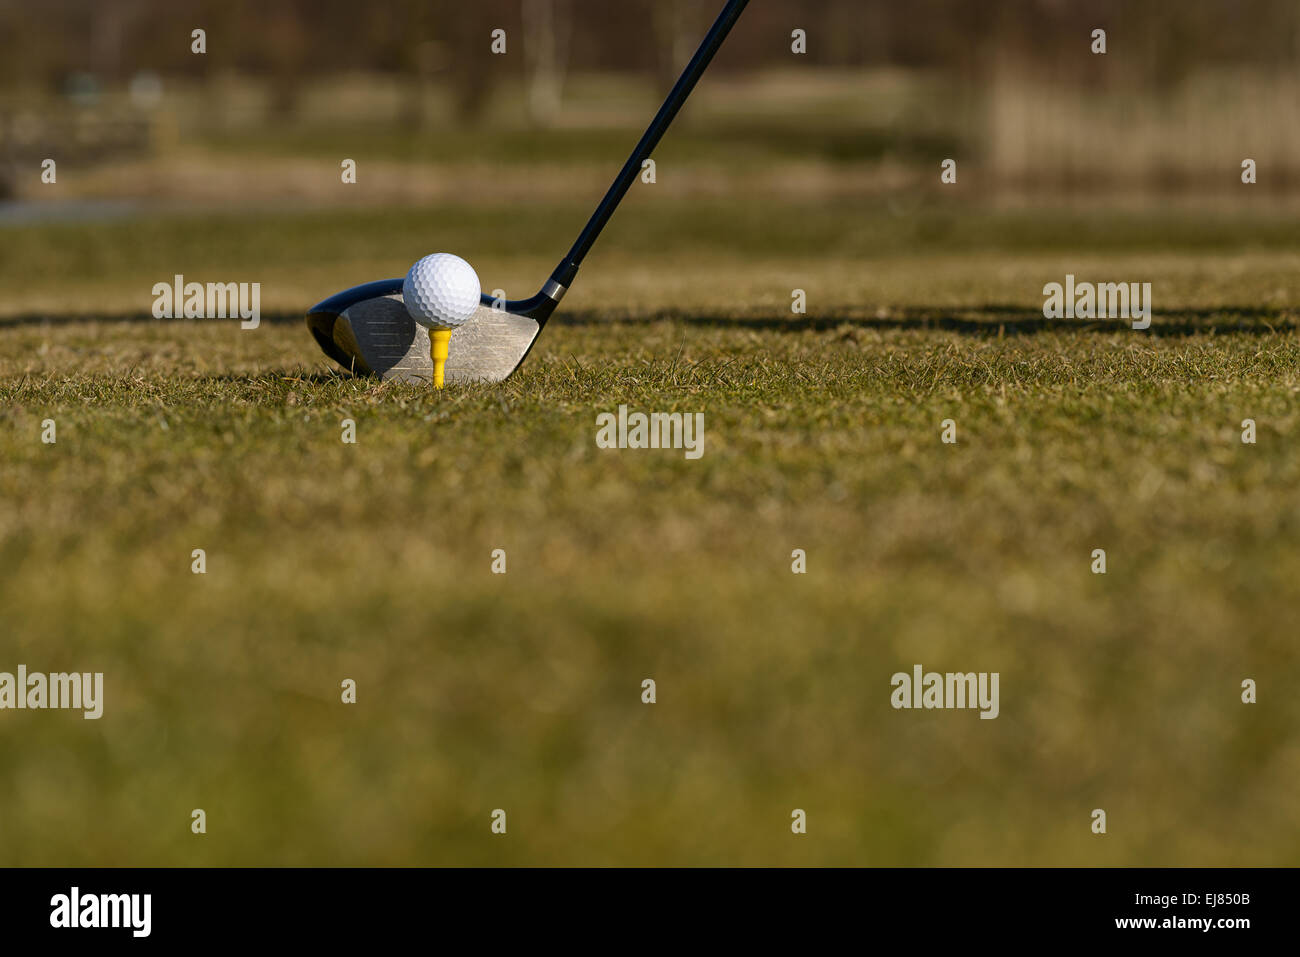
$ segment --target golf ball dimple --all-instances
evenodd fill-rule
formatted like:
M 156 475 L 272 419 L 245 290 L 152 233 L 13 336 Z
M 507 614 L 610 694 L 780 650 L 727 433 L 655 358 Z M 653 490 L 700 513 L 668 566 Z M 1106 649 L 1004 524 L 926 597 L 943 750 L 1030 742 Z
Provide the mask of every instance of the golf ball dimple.
M 411 267 L 405 278 L 402 291 L 405 304 L 413 319 L 425 327 L 456 327 L 466 322 L 479 307 L 481 291 L 479 278 L 468 262 L 452 254 L 438 253 L 423 257 Z

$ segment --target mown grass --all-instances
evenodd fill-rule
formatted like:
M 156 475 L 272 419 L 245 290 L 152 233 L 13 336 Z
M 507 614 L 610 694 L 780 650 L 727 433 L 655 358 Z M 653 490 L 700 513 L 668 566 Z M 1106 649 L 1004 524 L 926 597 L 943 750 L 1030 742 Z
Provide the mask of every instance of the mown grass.
M 527 277 L 556 257 L 531 245 L 557 226 L 507 210 L 272 218 L 248 230 L 232 219 L 36 229 L 0 241 L 18 264 L 9 320 L 0 320 L 0 597 L 5 617 L 2 669 L 105 671 L 106 717 L 5 711 L 0 787 L 0 859 L 13 864 L 1287 864 L 1296 861 L 1298 537 L 1300 342 L 1293 311 L 1296 246 L 1279 223 L 1079 219 L 816 210 L 780 230 L 751 210 L 643 205 L 608 251 L 598 253 L 522 371 L 506 383 L 433 392 L 333 375 L 289 309 L 247 333 L 234 323 L 91 319 L 144 314 L 133 279 L 205 267 L 311 273 L 281 287 L 308 302 L 353 281 L 388 273 L 455 234 L 484 247 L 488 268 Z M 1113 323 L 1043 323 L 1039 288 L 1068 271 L 1157 282 L 1156 322 L 1146 335 Z M 917 663 L 938 671 L 999 671 L 1002 716 L 890 709 L 890 676 Z M 597 449 L 595 416 L 618 408 L 705 413 L 705 455 Z M 78 235 L 86 274 L 58 288 L 54 253 Z M 807 317 L 789 314 L 792 285 L 814 289 Z M 790 835 L 791 809 L 808 811 L 809 834 Z M 492 809 L 508 811 L 508 836 L 489 833 Z M 1089 813 L 1107 809 L 1109 834 L 1091 835 Z M 194 807 L 208 811 L 209 834 L 190 835 Z M 338 703 L 343 679 L 358 680 L 358 704 Z M 1239 702 L 1244 678 L 1259 681 L 1259 704 Z M 792 549 L 808 551 L 808 574 L 790 574 Z M 1092 549 L 1107 549 L 1108 574 L 1091 575 Z M 207 575 L 190 574 L 193 548 L 207 550 Z M 643 679 L 658 681 L 658 704 L 640 703 Z M 507 550 L 508 574 L 490 574 L 494 548 Z M 1242 419 L 1258 422 L 1258 444 L 1241 444 Z M 957 422 L 957 445 L 940 443 L 942 420 Z M 44 419 L 57 422 L 57 444 L 40 443 Z M 343 419 L 356 421 L 357 444 L 340 442 Z
M 624 319 L 675 309 L 683 313 L 788 315 L 792 288 L 806 289 L 812 315 L 873 315 L 877 306 L 971 310 L 1006 304 L 1039 313 L 1043 283 L 1077 277 L 1152 282 L 1157 310 L 1192 312 L 1229 307 L 1243 313 L 1268 314 L 1294 307 L 1293 278 L 1300 265 L 1292 216 L 1279 214 L 1058 210 L 988 211 L 923 190 L 885 200 L 753 201 L 666 198 L 645 189 L 631 193 L 587 262 L 575 291 L 577 307 Z M 260 282 L 263 310 L 292 314 L 347 285 L 400 274 L 429 249 L 456 251 L 473 262 L 485 287 L 522 297 L 534 293 L 586 221 L 587 204 L 463 204 L 432 207 L 340 210 L 215 211 L 109 220 L 93 224 L 52 223 L 0 230 L 0 257 L 7 265 L 0 317 L 149 316 L 153 285 L 181 273 L 190 280 Z M 604 182 L 591 186 L 591 203 L 603 192 Z

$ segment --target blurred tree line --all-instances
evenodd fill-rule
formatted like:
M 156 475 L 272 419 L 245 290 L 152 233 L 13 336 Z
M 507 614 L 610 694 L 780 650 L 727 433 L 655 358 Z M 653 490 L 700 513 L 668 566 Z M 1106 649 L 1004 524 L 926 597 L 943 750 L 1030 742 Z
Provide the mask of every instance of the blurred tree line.
M 139 71 L 198 79 L 231 72 L 260 77 L 272 86 L 277 109 L 291 113 L 300 90 L 318 73 L 369 70 L 410 77 L 413 99 L 425 83 L 440 83 L 453 91 L 461 117 L 474 118 L 496 85 L 514 76 L 528 83 L 529 105 L 540 120 L 556 109 L 565 73 L 590 70 L 637 72 L 668 86 L 720 7 L 719 0 L 354 0 L 0 0 L 0 88 L 61 90 L 71 75 L 90 75 L 107 85 L 123 83 Z M 884 65 L 938 69 L 975 81 L 994 64 L 1013 63 L 1024 76 L 1058 67 L 1064 43 L 1084 49 L 1092 28 L 1108 29 L 1111 58 L 1155 84 L 1171 85 L 1204 64 L 1274 64 L 1300 61 L 1300 2 L 1296 0 L 1179 0 L 1175 3 L 1120 0 L 754 0 L 718 60 L 720 71 L 793 66 L 789 36 L 795 27 L 808 31 L 808 51 L 798 66 L 853 67 Z M 510 56 L 489 55 L 490 31 L 506 29 Z M 190 31 L 198 26 L 207 31 L 207 55 L 190 53 Z
M 911 76 L 876 76 L 897 92 L 895 101 L 863 98 L 890 150 L 939 134 L 1001 182 L 1060 190 L 1074 184 L 1116 182 L 1204 188 L 1240 160 L 1223 152 L 1230 144 L 1245 143 L 1276 184 L 1300 183 L 1300 136 L 1286 120 L 1300 94 L 1300 0 L 753 0 L 718 58 L 715 72 L 896 69 Z M 386 109 L 407 129 L 444 121 L 448 102 L 462 124 L 480 119 L 501 90 L 539 126 L 563 115 L 566 78 L 583 73 L 624 74 L 668 88 L 723 4 L 720 0 L 214 0 L 0 0 L 0 200 L 35 158 L 49 156 L 55 143 L 66 160 L 147 153 L 175 140 L 174 112 L 151 110 L 166 88 L 211 95 L 192 111 L 239 102 L 229 91 L 254 89 L 260 121 L 304 117 L 322 78 L 388 75 Z M 1091 55 L 1091 33 L 1107 30 L 1107 56 Z M 507 56 L 491 54 L 491 34 L 498 28 L 506 32 Z M 791 53 L 791 31 L 806 31 L 807 54 Z M 191 53 L 191 31 L 206 30 L 206 54 Z M 840 76 L 830 85 L 852 94 L 854 79 Z M 836 150 L 823 130 L 818 147 L 828 155 Z M 101 102 L 99 92 L 129 93 Z M 82 109 L 105 101 L 111 109 Z
M 142 69 L 198 77 L 222 70 L 263 75 L 279 84 L 288 103 L 296 85 L 318 70 L 366 69 L 413 75 L 432 73 L 459 87 L 468 113 L 484 95 L 484 87 L 514 70 L 622 70 L 653 74 L 667 84 L 723 4 L 717 0 L 468 0 L 153 0 L 0 0 L 0 83 L 57 86 L 68 73 L 89 72 L 115 83 Z M 1169 83 L 1204 62 L 1294 61 L 1300 51 L 1300 4 L 1293 0 L 1180 0 L 1154 4 L 1126 0 L 882 0 L 754 0 L 720 58 L 722 69 L 747 69 L 788 63 L 790 30 L 800 27 L 810 35 L 805 64 L 835 66 L 894 65 L 961 70 L 977 69 L 990 56 L 1014 57 L 1031 65 L 1056 59 L 1063 43 L 1077 43 L 1099 25 L 1113 31 L 1112 55 L 1124 56 L 1127 34 L 1138 34 L 1152 75 Z M 489 33 L 501 26 L 520 53 L 496 64 L 489 60 Z M 198 26 L 208 31 L 208 56 L 190 55 L 190 31 Z

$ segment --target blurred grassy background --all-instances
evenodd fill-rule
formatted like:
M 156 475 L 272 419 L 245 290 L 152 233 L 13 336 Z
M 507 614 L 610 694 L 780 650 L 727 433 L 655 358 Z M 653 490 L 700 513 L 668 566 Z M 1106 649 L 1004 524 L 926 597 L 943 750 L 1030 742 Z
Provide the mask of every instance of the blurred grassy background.
M 300 322 L 304 307 L 352 283 L 402 274 L 417 257 L 442 248 L 470 258 L 487 288 L 529 295 L 568 247 L 712 11 L 699 4 L 553 5 L 553 62 L 523 51 L 545 26 L 543 4 L 485 3 L 453 18 L 442 4 L 306 5 L 49 3 L 37 15 L 67 27 L 10 47 L 0 71 L 0 143 L 9 200 L 0 204 L 0 608 L 0 669 L 105 671 L 106 716 L 6 711 L 0 719 L 0 861 L 9 864 L 1291 864 L 1297 859 L 1297 525 L 1296 132 L 1283 119 L 1296 65 L 1294 4 L 1005 4 L 987 23 L 974 5 L 755 4 L 657 156 L 660 182 L 634 188 L 522 372 L 502 386 L 425 391 L 336 376 Z M 1044 322 L 1041 287 L 1067 274 L 1153 283 L 1156 318 L 1148 335 L 1116 323 Z M 1001 672 L 1002 716 L 891 710 L 889 676 L 920 661 L 927 669 Z M 706 413 L 705 457 L 596 450 L 595 415 L 619 406 Z M 152 285 L 178 272 L 193 280 L 262 282 L 263 325 L 148 319 Z M 485 60 L 480 17 L 497 17 L 521 39 L 516 58 Z M 1107 57 L 1086 55 L 1088 30 L 1100 23 L 1112 34 Z M 188 29 L 210 24 L 209 60 L 188 54 Z M 810 29 L 808 60 L 787 54 L 792 27 Z M 1260 185 L 1240 185 L 1239 162 L 1261 159 Z M 959 184 L 939 186 L 939 161 L 958 158 Z M 38 182 L 43 156 L 60 157 L 58 184 Z M 509 811 L 509 837 L 487 831 L 495 807 Z M 808 836 L 788 833 L 792 808 L 809 811 Z M 337 703 L 343 678 L 360 682 L 357 706 Z M 1111 815 L 1106 838 L 1088 832 L 1093 807 Z M 188 832 L 193 807 L 208 810 L 208 836 Z M 1244 677 L 1260 682 L 1260 704 L 1239 703 Z M 808 549 L 809 574 L 790 574 L 791 549 Z M 1109 575 L 1088 572 L 1095 547 L 1108 549 Z M 938 443 L 944 418 L 958 421 L 959 445 Z M 644 677 L 659 681 L 659 704 L 639 703 Z M 208 550 L 208 575 L 189 574 L 194 547 Z M 790 314 L 791 289 L 808 291 L 808 315 Z M 355 187 L 338 181 L 343 157 L 359 162 Z M 1258 420 L 1259 444 L 1240 444 L 1244 417 Z M 341 419 L 357 420 L 358 445 L 339 442 Z M 488 573 L 496 547 L 508 550 L 508 575 Z M 58 421 L 58 445 L 38 441 L 47 417 Z

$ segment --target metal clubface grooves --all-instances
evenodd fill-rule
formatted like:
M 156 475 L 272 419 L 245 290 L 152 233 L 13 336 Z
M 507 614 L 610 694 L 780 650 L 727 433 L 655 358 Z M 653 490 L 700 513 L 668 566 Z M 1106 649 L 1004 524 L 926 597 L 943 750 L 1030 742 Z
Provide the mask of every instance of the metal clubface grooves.
M 307 316 L 308 325 L 324 350 L 343 365 L 385 380 L 429 384 L 433 374 L 428 331 L 413 320 L 399 294 L 364 298 L 337 312 L 317 309 Z M 453 332 L 444 377 L 449 382 L 500 382 L 519 365 L 541 328 L 534 319 L 481 304 L 468 321 Z

